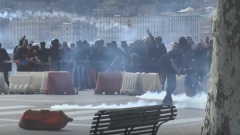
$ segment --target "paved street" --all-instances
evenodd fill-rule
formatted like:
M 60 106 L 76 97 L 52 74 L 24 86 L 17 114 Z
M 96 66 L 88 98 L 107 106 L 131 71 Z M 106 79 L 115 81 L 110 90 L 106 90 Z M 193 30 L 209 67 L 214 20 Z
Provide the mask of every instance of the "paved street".
M 134 103 L 139 101 L 139 100 L 148 102 L 149 103 L 154 102 L 161 103 L 161 100 L 144 100 L 133 96 L 111 95 L 95 95 L 91 89 L 86 91 L 82 91 L 77 95 L 45 95 L 41 94 L 27 95 L 0 95 L 0 135 L 88 135 L 90 128 L 92 119 L 94 114 L 101 109 L 93 108 L 102 104 L 104 103 L 106 107 L 107 106 L 120 105 L 124 105 L 130 102 Z M 74 119 L 74 121 L 68 124 L 66 127 L 59 131 L 37 131 L 25 130 L 18 127 L 19 118 L 23 112 L 29 109 L 50 109 L 51 106 L 56 105 L 64 105 L 62 104 L 74 105 L 78 105 L 84 108 L 85 105 L 91 105 L 94 107 L 88 107 L 88 109 L 69 109 L 63 110 L 68 116 Z M 204 110 L 194 109 L 178 109 L 178 115 L 176 120 L 163 124 L 159 129 L 158 134 L 165 135 L 200 135 L 200 129 L 203 122 Z

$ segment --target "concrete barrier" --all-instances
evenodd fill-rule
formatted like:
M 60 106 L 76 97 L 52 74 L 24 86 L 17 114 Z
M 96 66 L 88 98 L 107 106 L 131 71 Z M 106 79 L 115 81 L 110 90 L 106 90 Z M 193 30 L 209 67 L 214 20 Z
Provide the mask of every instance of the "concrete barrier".
M 176 88 L 173 94 L 176 94 L 174 95 L 179 94 L 186 93 L 184 92 L 188 89 L 187 88 L 184 83 L 186 75 L 179 75 L 181 76 L 176 76 Z
M 15 76 L 16 75 L 21 75 L 19 76 L 23 75 L 27 75 L 31 76 L 30 79 L 30 85 L 33 90 L 37 93 L 40 93 L 40 89 L 41 89 L 44 77 L 44 72 L 16 72 Z
M 122 87 L 121 88 L 120 92 L 121 94 L 132 95 L 137 95 L 145 93 L 147 91 L 152 91 L 150 92 L 158 91 L 160 92 L 162 90 L 160 82 L 159 75 L 156 73 L 134 73 L 124 72 L 123 79 Z
M 12 93 L 35 93 L 35 92 L 31 86 L 30 83 L 31 79 L 31 75 L 14 75 L 10 76 L 10 82 L 9 91 L 7 92 Z
M 144 77 L 143 75 L 143 80 L 141 81 L 146 81 L 146 86 L 144 88 L 145 91 L 152 91 L 150 92 L 158 91 L 158 92 L 162 91 L 162 87 L 161 87 L 159 75 L 156 73 L 148 73 L 147 75 L 146 73 Z
M 122 85 L 122 80 L 123 80 L 122 76 L 122 72 L 99 72 L 98 75 L 98 77 L 95 90 L 94 93 L 97 94 L 120 94 L 120 90 Z
M 140 73 L 136 73 L 124 72 L 123 79 L 122 88 L 121 86 L 120 92 L 121 94 L 126 95 L 140 95 L 144 93 L 144 88 L 143 88 L 145 84 L 144 85 L 141 77 L 144 76 L 144 75 Z
M 73 95 L 74 94 L 78 94 L 75 91 L 74 87 L 73 89 L 73 84 L 72 77 L 71 73 L 66 71 L 49 71 L 47 77 L 48 75 L 47 79 L 46 88 L 44 92 L 46 94 L 69 94 Z

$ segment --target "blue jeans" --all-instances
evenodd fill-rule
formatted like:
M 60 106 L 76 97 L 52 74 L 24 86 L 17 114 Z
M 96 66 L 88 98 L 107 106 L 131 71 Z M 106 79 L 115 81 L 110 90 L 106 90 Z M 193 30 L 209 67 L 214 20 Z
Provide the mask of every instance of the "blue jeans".
M 166 94 L 164 98 L 163 103 L 171 103 L 172 105 L 172 98 L 171 96 L 174 91 L 176 88 L 176 74 L 171 74 L 167 73 L 165 74 L 166 76 L 166 88 L 165 86 L 166 90 Z
M 83 90 L 84 89 L 86 84 L 85 83 L 86 75 L 86 71 L 85 64 L 74 64 L 73 74 L 73 78 L 75 87 L 79 87 L 81 89 L 79 90 Z

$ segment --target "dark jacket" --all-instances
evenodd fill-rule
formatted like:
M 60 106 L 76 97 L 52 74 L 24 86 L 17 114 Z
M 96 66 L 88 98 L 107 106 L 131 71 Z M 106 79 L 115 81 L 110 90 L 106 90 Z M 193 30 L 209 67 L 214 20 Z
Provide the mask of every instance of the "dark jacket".
M 0 72 L 7 71 L 11 71 L 12 69 L 12 64 L 10 63 L 3 63 L 6 59 L 7 61 L 11 60 L 10 56 L 9 55 L 5 49 L 3 48 L 1 48 L 0 51 Z

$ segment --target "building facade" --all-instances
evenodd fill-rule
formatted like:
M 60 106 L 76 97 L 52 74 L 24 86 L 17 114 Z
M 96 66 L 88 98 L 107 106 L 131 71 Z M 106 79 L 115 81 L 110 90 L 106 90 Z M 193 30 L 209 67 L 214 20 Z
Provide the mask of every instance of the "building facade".
M 29 41 L 38 41 L 39 31 L 39 23 L 38 19 L 34 18 L 31 18 L 27 19 L 14 19 L 10 21 L 10 28 L 9 37 L 10 43 L 15 45 L 18 44 L 19 40 L 25 35 Z
M 51 18 L 53 17 L 39 18 L 34 17 L 30 18 L 22 19 L 16 18 L 11 20 L 9 24 L 9 40 L 10 44 L 18 44 L 19 40 L 20 39 L 25 35 L 29 41 L 39 42 L 43 41 L 47 41 L 47 42 L 54 38 L 63 39 L 63 23 L 70 21 L 66 18 L 55 18 L 57 17 Z
M 190 13 L 191 14 L 187 14 L 183 13 L 185 14 L 175 14 L 167 15 L 166 18 L 164 34 L 165 35 L 164 37 L 167 41 L 168 42 L 178 41 L 180 37 L 185 36 L 183 37 L 188 37 L 188 36 L 192 37 L 193 41 L 198 42 L 199 40 L 199 28 L 198 30 L 199 22 L 199 16 L 198 14 L 194 14 Z
M 63 40 L 69 42 L 76 42 L 78 40 L 85 40 L 91 42 L 93 42 L 97 37 L 97 30 L 95 24 L 92 24 L 89 20 L 89 22 L 85 20 L 84 21 L 80 19 L 75 19 L 77 20 L 74 20 L 70 23 L 64 23 L 63 26 Z
M 212 21 L 211 18 L 200 18 L 199 29 L 199 38 L 202 39 L 206 39 L 204 38 L 208 37 L 212 38 L 213 37 L 212 30 L 212 24 L 211 26 Z
M 199 41 L 199 15 L 197 14 L 162 14 L 158 16 L 154 16 L 132 17 L 104 17 L 99 19 L 97 27 L 97 38 L 104 39 L 107 41 L 111 41 L 114 40 L 119 41 L 123 40 L 132 41 L 139 39 L 142 39 L 147 36 L 146 30 L 149 29 L 153 36 L 162 36 L 162 37 L 165 41 L 166 42 L 178 41 L 179 37 L 183 36 L 187 37 L 188 36 L 192 37 L 193 40 L 197 42 Z
M 74 36 L 73 35 L 72 23 L 63 23 L 63 41 L 70 42 L 71 42 L 76 40 Z
M 0 41 L 3 45 L 4 43 L 4 45 L 9 43 L 9 20 L 8 19 L 0 18 Z
M 134 31 L 133 30 L 133 18 L 131 17 L 126 17 L 116 16 L 114 17 L 105 17 L 99 18 L 96 24 L 97 32 L 97 38 L 99 39 L 103 39 L 107 41 L 107 42 L 112 41 L 130 40 L 132 40 L 131 37 L 132 39 L 135 35 Z
M 126 17 L 116 15 L 112 17 L 87 18 L 83 19 L 77 19 L 71 20 L 67 18 L 56 18 L 50 17 L 40 18 L 14 19 L 9 22 L 10 31 L 9 32 L 9 39 L 11 43 L 17 44 L 19 39 L 25 34 L 29 40 L 37 42 L 44 41 L 49 41 L 54 38 L 58 38 L 60 41 L 75 42 L 78 40 L 86 40 L 92 42 L 96 39 L 103 39 L 107 42 L 114 41 L 118 42 L 123 40 L 131 42 L 135 40 L 142 39 L 147 36 L 146 30 L 149 29 L 153 36 L 162 36 L 164 42 L 169 43 L 174 41 L 178 41 L 181 36 L 188 36 L 192 37 L 193 41 L 198 42 L 202 39 L 207 36 L 211 37 L 211 17 L 203 17 L 196 13 L 167 13 L 156 16 L 148 16 Z

